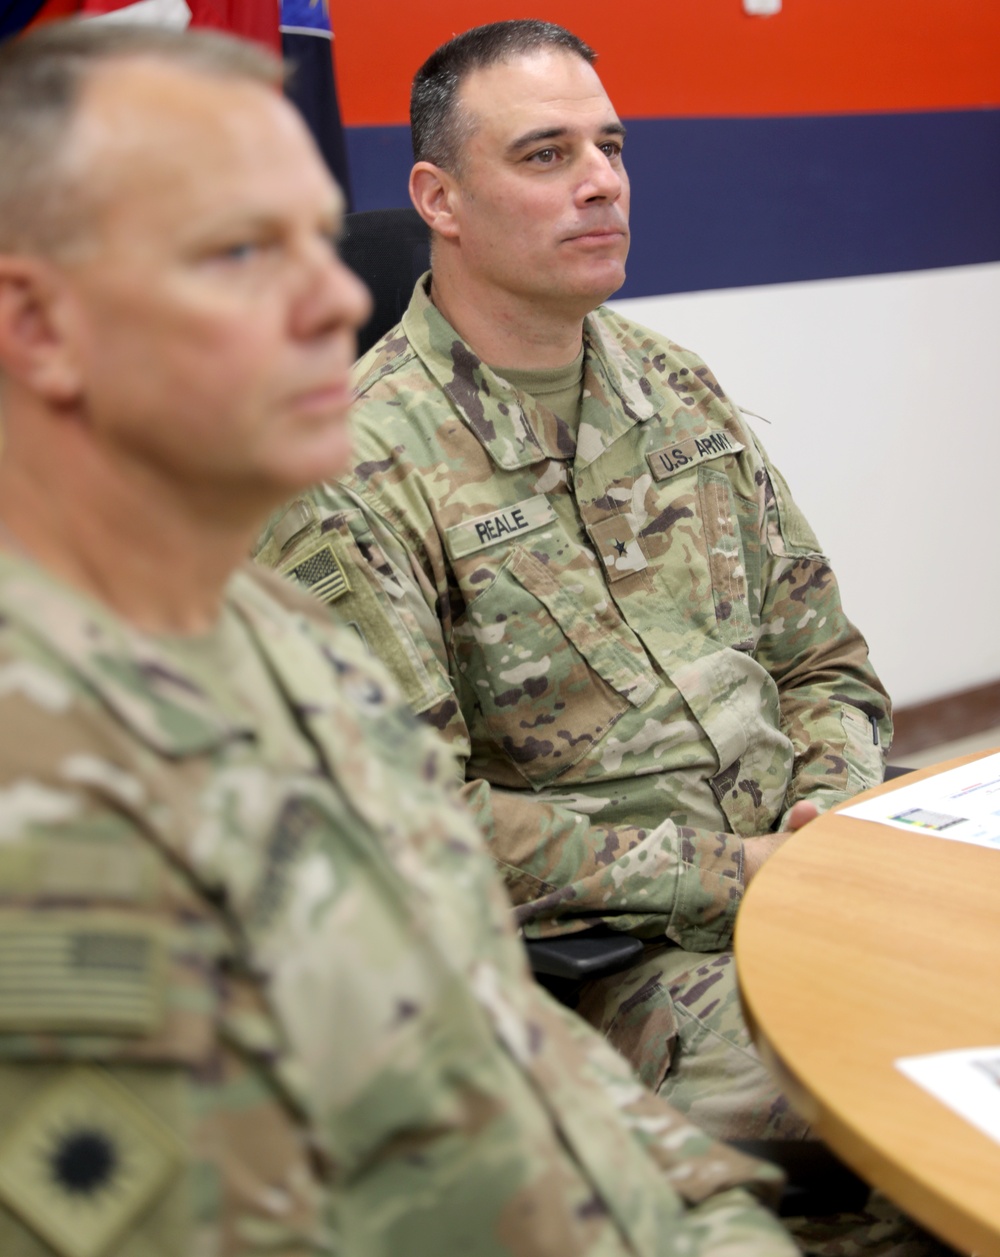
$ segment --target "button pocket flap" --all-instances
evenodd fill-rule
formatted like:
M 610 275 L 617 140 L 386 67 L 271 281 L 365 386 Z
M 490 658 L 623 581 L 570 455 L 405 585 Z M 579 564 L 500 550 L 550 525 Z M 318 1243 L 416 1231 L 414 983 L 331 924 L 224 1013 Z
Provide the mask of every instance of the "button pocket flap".
M 634 707 L 642 707 L 656 691 L 656 684 L 646 654 L 638 640 L 629 643 L 624 634 L 632 635 L 608 601 L 585 614 L 574 601 L 571 581 L 562 582 L 540 561 L 523 548 L 514 555 L 509 565 L 510 574 L 545 606 L 563 632 L 598 675 Z

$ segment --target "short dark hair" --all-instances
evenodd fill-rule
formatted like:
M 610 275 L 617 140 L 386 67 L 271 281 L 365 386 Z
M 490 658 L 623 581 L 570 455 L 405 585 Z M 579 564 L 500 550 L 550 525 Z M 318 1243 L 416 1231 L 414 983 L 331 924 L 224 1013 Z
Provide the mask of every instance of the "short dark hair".
M 58 252 L 72 245 L 87 228 L 88 193 L 86 171 L 75 171 L 70 136 L 83 90 L 92 74 L 109 63 L 132 58 L 150 58 L 210 77 L 240 79 L 278 88 L 285 79 L 282 61 L 262 47 L 212 31 L 180 31 L 162 27 L 89 20 L 71 20 L 47 24 L 0 46 L 0 251 Z
M 516 19 L 485 24 L 466 31 L 440 46 L 421 66 L 413 80 L 410 103 L 411 136 L 415 161 L 427 161 L 452 172 L 458 168 L 462 141 L 469 135 L 473 120 L 460 117 L 457 97 L 462 83 L 471 72 L 549 48 L 557 48 L 578 56 L 591 65 L 598 55 L 580 38 L 556 24 L 535 19 Z

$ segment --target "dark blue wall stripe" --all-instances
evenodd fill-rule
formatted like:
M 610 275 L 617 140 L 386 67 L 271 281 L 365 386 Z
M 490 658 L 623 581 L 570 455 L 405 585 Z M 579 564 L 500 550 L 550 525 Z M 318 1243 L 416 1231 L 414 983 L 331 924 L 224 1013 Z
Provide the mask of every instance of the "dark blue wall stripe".
M 633 238 L 628 281 L 619 296 L 632 296 L 921 269 L 1000 260 L 1000 109 L 972 111 L 749 119 L 628 119 L 627 161 L 633 188 Z M 356 210 L 404 205 L 411 155 L 406 127 L 348 128 L 348 146 Z
M 413 161 L 409 128 L 401 125 L 383 126 L 345 127 L 345 133 L 354 199 L 354 211 L 404 207 L 410 204 L 407 189 L 409 172 Z

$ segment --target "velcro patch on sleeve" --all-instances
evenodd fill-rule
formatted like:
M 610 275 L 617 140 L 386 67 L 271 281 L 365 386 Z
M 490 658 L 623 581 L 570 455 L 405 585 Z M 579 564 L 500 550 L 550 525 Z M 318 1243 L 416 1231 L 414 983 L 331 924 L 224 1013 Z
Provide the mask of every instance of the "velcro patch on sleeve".
M 519 534 L 531 532 L 554 521 L 556 517 L 552 506 L 544 496 L 538 495 L 515 504 L 463 522 L 446 529 L 445 542 L 451 558 L 458 559 L 499 543 L 508 541 Z
M 281 569 L 283 575 L 291 576 L 310 593 L 324 602 L 331 603 L 351 591 L 351 585 L 344 568 L 329 542 L 325 542 L 307 553 L 304 557 L 298 558 L 293 565 Z
M 0 883 L 8 894 L 31 896 L 38 894 L 110 899 L 126 902 L 139 902 L 150 899 L 155 883 L 154 861 L 151 853 L 139 847 L 124 848 L 112 842 L 90 841 L 80 833 L 84 825 L 76 824 L 72 840 L 42 838 L 35 835 L 28 841 L 0 845 Z
M 0 919 L 0 1030 L 28 1032 L 51 1031 L 137 1035 L 150 1033 L 161 1024 L 164 1013 L 166 939 L 157 925 L 132 918 L 125 920 L 101 914 L 48 912 L 33 916 Z
M 184 1148 L 170 1129 L 125 1088 L 97 1069 L 75 1067 L 36 1095 L 0 1139 L 0 1200 L 62 1257 L 100 1257 L 125 1235 L 136 1218 L 167 1188 L 184 1162 Z
M 717 429 L 696 437 L 689 438 L 651 452 L 646 455 L 647 462 L 656 481 L 662 481 L 703 462 L 729 454 L 735 454 L 746 448 L 723 429 Z
M 317 513 L 313 504 L 306 499 L 298 499 L 290 505 L 274 525 L 272 531 L 273 538 L 279 552 L 302 531 L 313 524 L 317 518 Z

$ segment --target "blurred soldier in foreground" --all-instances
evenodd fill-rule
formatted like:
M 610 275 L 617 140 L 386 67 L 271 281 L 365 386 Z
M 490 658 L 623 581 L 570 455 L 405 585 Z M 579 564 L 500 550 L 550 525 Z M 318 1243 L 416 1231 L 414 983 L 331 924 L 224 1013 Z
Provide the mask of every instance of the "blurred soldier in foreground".
M 316 603 L 273 575 L 239 565 L 267 514 L 308 483 L 340 474 L 348 463 L 348 370 L 368 297 L 335 256 L 340 199 L 301 124 L 279 93 L 280 66 L 261 53 L 217 37 L 53 25 L 0 52 L 0 398 L 6 428 L 0 494 L 0 1254 L 33 1257 L 185 1257 L 238 1254 L 422 1257 L 733 1254 L 775 1257 L 795 1251 L 782 1229 L 744 1187 L 774 1188 L 775 1173 L 712 1142 L 643 1088 L 601 1039 L 533 986 L 477 829 L 453 795 L 451 755 L 435 735 L 415 724 L 380 665 Z
M 865 642 L 842 611 L 835 578 L 809 527 L 739 412 L 698 357 L 599 305 L 622 285 L 629 240 L 624 130 L 592 66 L 593 50 L 559 26 L 514 20 L 472 29 L 438 49 L 416 74 L 410 103 L 414 151 L 410 196 L 432 231 L 432 272 L 418 283 L 404 319 L 356 365 L 355 467 L 335 485 L 323 485 L 272 520 L 258 556 L 324 596 L 394 671 L 415 712 L 446 734 L 528 935 L 604 927 L 640 935 L 648 945 L 631 970 L 584 984 L 577 1009 L 627 1055 L 645 1082 L 720 1138 L 802 1138 L 805 1129 L 753 1052 L 738 1006 L 731 943 L 735 915 L 749 879 L 792 828 L 881 779 L 891 728 L 887 698 L 868 662 Z

